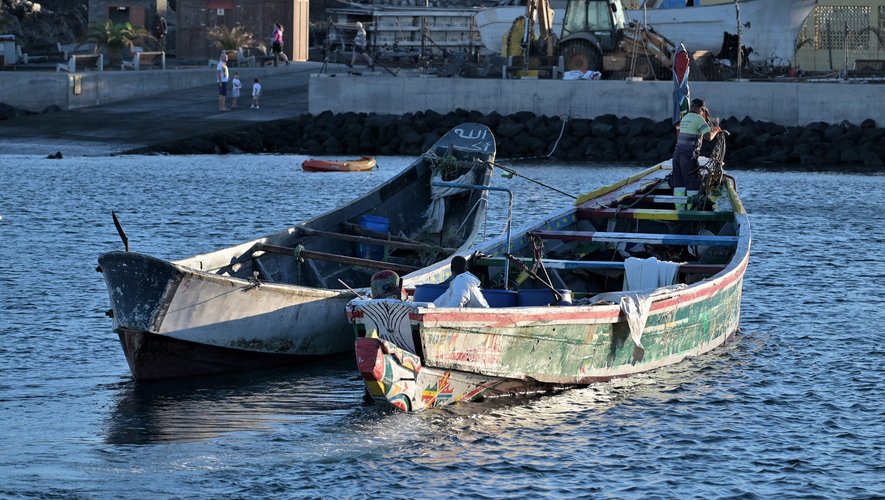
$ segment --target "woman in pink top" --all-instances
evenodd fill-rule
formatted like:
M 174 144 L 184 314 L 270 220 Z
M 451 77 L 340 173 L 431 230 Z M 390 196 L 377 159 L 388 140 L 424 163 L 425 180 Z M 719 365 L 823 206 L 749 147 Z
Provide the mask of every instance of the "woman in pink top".
M 285 53 L 282 52 L 283 42 L 283 34 L 284 30 L 281 24 L 275 23 L 272 35 L 272 52 L 274 56 L 274 66 L 278 66 L 278 60 L 282 59 L 288 66 L 289 62 Z

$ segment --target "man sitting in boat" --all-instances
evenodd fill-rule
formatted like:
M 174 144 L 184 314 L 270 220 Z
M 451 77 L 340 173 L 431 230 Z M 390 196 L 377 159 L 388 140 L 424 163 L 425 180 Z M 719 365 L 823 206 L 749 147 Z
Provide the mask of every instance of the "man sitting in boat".
M 391 270 L 378 271 L 372 276 L 370 281 L 371 287 L 372 298 L 376 299 L 387 298 L 391 298 L 403 300 L 403 291 L 400 276 L 395 272 Z
M 710 116 L 703 99 L 697 98 L 691 101 L 690 111 L 680 120 L 678 136 L 672 163 L 672 174 L 670 180 L 670 185 L 674 190 L 674 196 L 697 195 L 701 183 L 698 160 L 703 140 L 712 141 L 720 131 L 719 125 L 711 126 L 708 122 Z
M 462 256 L 454 256 L 451 261 L 450 266 L 452 277 L 449 282 L 449 286 L 447 290 L 433 302 L 435 307 L 473 307 L 488 308 L 489 306 L 487 302 L 483 296 L 479 286 L 481 282 L 479 278 L 468 271 L 468 262 L 466 258 Z

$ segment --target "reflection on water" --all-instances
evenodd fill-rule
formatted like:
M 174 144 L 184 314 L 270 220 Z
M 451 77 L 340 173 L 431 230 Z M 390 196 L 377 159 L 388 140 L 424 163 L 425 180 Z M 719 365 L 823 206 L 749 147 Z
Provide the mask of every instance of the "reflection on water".
M 881 496 L 885 443 L 881 403 L 885 398 L 885 350 L 878 346 L 885 314 L 881 264 L 885 232 L 885 176 L 734 171 L 755 238 L 744 286 L 740 335 L 724 349 L 651 374 L 549 395 L 464 404 L 416 414 L 395 413 L 363 402 L 363 386 L 350 356 L 297 369 L 134 384 L 106 311 L 109 301 L 100 275 L 94 271 L 98 253 L 122 247 L 109 214 L 113 208 L 120 216 L 134 250 L 174 259 L 242 242 L 329 210 L 396 173 L 409 158 L 379 158 L 380 169 L 365 174 L 306 174 L 298 168 L 304 156 L 240 156 L 216 157 L 12 158 L 0 160 L 0 262 L 0 417 L 0 497 L 118 498 L 123 497 L 330 497 L 687 498 L 867 498 Z M 545 164 L 517 164 L 522 174 L 576 195 L 634 173 L 637 168 Z M 494 185 L 514 189 L 514 226 L 571 201 L 518 177 L 509 181 L 496 174 Z M 491 193 L 484 236 L 497 236 L 506 221 L 507 196 Z
M 127 381 L 108 387 L 113 393 L 114 405 L 106 420 L 106 442 L 110 444 L 144 444 L 156 442 L 190 441 L 214 438 L 226 433 L 267 430 L 280 423 L 298 424 L 314 414 L 338 415 L 360 405 L 364 389 L 361 380 L 357 378 L 352 356 L 341 356 L 299 369 L 272 370 L 185 379 L 144 382 Z

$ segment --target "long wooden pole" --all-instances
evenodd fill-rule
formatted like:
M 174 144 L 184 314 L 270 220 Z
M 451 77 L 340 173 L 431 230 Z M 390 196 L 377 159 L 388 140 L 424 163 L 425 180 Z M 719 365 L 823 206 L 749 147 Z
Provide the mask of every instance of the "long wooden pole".
M 409 273 L 417 270 L 420 268 L 401 264 L 358 258 L 302 249 L 297 253 L 301 257 L 307 259 L 320 260 L 378 269 L 387 269 L 402 273 Z M 295 248 L 264 244 L 257 244 L 254 250 L 284 255 L 295 256 L 296 249 Z

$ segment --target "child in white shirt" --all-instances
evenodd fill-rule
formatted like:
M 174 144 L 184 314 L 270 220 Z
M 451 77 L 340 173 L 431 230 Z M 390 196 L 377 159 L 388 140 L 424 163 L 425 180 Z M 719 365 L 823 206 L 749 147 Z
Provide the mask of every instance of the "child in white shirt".
M 239 72 L 235 72 L 232 82 L 232 98 L 231 109 L 237 108 L 238 100 L 240 96 L 240 91 L 243 86 L 239 76 Z
M 252 88 L 252 104 L 249 108 L 260 109 L 259 100 L 261 95 L 262 87 L 259 82 L 258 78 L 255 78 Z

